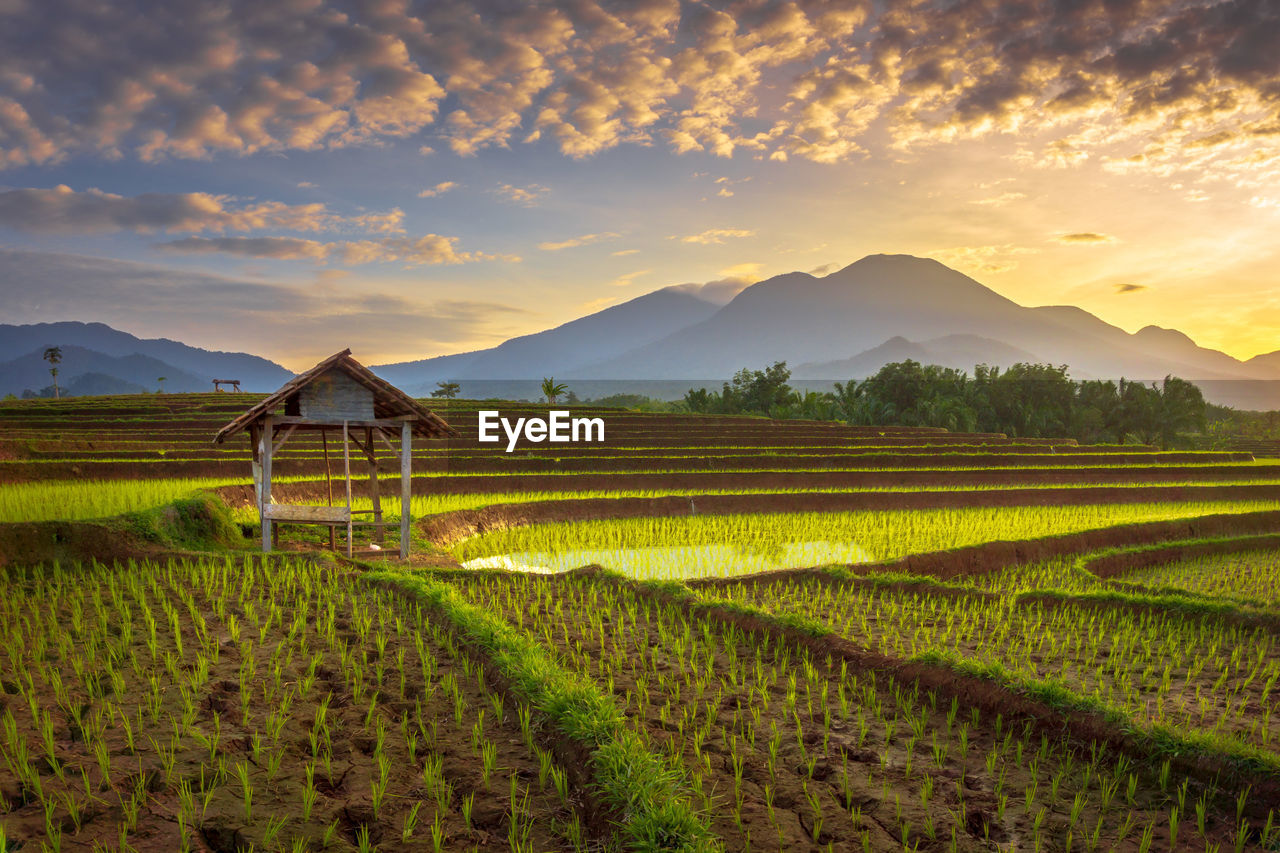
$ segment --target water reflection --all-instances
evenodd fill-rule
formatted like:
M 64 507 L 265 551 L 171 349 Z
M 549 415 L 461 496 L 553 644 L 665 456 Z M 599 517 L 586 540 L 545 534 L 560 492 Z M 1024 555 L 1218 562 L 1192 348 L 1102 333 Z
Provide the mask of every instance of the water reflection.
M 761 543 L 750 545 L 719 545 L 652 546 L 635 548 L 570 550 L 553 553 L 522 552 L 475 558 L 462 564 L 464 568 L 493 569 L 540 573 L 559 573 L 590 564 L 598 564 L 633 576 L 645 578 L 680 578 L 745 574 L 772 570 L 823 565 L 869 562 L 872 555 L 855 543 L 823 541 Z

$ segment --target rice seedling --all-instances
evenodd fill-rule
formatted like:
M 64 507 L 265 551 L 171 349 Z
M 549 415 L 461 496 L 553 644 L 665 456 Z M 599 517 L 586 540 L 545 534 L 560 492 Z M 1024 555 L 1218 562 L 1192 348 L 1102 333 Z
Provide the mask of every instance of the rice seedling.
M 1201 557 L 1139 570 L 1125 574 L 1123 580 L 1153 590 L 1175 590 L 1234 601 L 1256 606 L 1273 608 L 1280 607 L 1280 552 L 1260 550 L 1242 553 Z
M 654 579 L 745 574 L 769 569 L 836 562 L 869 562 L 894 560 L 912 553 L 939 551 L 1001 539 L 1012 540 L 1074 532 L 1126 523 L 1169 520 L 1213 513 L 1247 512 L 1275 508 L 1274 502 L 1235 502 L 1231 503 L 1126 504 L 1043 507 L 1016 507 L 661 517 L 535 525 L 504 529 L 465 540 L 453 550 L 460 560 L 469 561 L 501 556 L 500 567 L 562 571 L 594 562 L 639 578 Z
M 937 653 L 998 665 L 1027 677 L 1065 685 L 1068 689 L 1122 709 L 1140 723 L 1210 736 L 1280 756 L 1280 719 L 1271 700 L 1272 687 L 1280 677 L 1280 649 L 1273 634 L 1261 628 L 1246 628 L 1212 620 L 1188 620 L 1177 612 L 1022 603 L 1015 597 L 995 598 L 948 589 L 934 595 L 916 582 L 871 578 L 839 584 L 818 584 L 784 580 L 769 585 L 749 584 L 725 586 L 722 595 L 778 613 L 809 614 L 857 644 L 900 658 L 915 658 Z
M 19 790 L 36 808 L 4 816 L 9 840 L 57 848 L 101 845 L 123 850 L 164 827 L 183 850 L 201 833 L 229 826 L 258 849 L 297 847 L 298 839 L 332 837 L 350 785 L 366 792 L 372 827 L 394 824 L 398 833 L 438 823 L 449 838 L 506 837 L 511 820 L 502 808 L 471 809 L 488 798 L 507 799 L 489 780 L 536 772 L 537 758 L 523 746 L 521 726 L 483 681 L 482 669 L 451 636 L 449 626 L 399 598 L 367 589 L 355 574 L 329 573 L 307 560 L 279 560 L 270 564 L 231 558 L 5 571 L 0 577 L 0 666 L 7 695 L 0 717 L 0 790 Z M 550 790 L 527 793 L 529 808 L 519 816 L 519 835 L 548 850 L 562 846 L 554 826 L 568 826 L 573 804 Z M 440 748 L 443 739 L 466 738 L 472 730 L 480 731 L 487 776 L 483 784 L 468 758 Z M 403 688 L 379 689 L 370 672 L 378 659 L 403 668 Z M 413 794 L 426 755 L 434 759 L 435 796 L 425 802 Z M 367 731 L 372 755 L 350 748 Z M 459 806 L 470 802 L 467 827 Z
M 825 625 L 869 654 L 969 672 L 1104 705 L 1129 716 L 1135 733 L 1162 728 L 1172 741 L 1270 760 L 1277 756 L 1276 651 L 1269 633 L 1158 602 L 1132 608 L 1099 606 L 1103 592 L 1212 599 L 1255 612 L 1276 606 L 1274 568 L 1254 554 L 1223 562 L 1166 566 L 1103 583 L 1070 557 L 947 585 L 897 578 L 725 587 L 715 617 L 676 586 L 627 587 L 614 577 L 514 578 L 482 573 L 455 578 L 456 597 L 429 579 L 390 591 L 350 572 L 295 559 L 207 559 L 6 571 L 0 578 L 0 846 L 129 850 L 145 837 L 176 850 L 224 832 L 257 849 L 594 849 L 608 842 L 586 837 L 575 807 L 608 789 L 627 839 L 648 850 L 630 816 L 677 813 L 691 794 L 729 850 L 1235 850 L 1275 848 L 1280 835 L 1260 793 L 1220 791 L 1169 763 L 1139 761 L 1063 739 L 1056 727 L 980 710 L 957 695 L 933 693 L 898 673 L 749 628 L 755 620 Z M 461 451 L 446 474 L 415 475 L 415 517 L 488 505 L 596 497 L 689 498 L 703 494 L 1001 491 L 1035 479 L 1047 486 L 1144 483 L 1118 449 L 1058 448 L 952 437 L 903 445 L 896 437 L 718 440 L 706 428 L 683 439 L 669 440 L 507 458 Z M 559 569 L 600 561 L 644 578 L 737 575 L 766 568 L 889 560 L 906 554 L 1152 520 L 1276 508 L 1275 501 L 682 517 L 496 529 L 456 548 L 457 557 Z M 134 480 L 0 485 L 0 519 L 94 519 L 151 508 L 228 481 L 148 475 Z M 814 486 L 740 477 L 705 488 L 644 477 L 634 488 L 603 490 L 590 481 L 475 480 L 484 471 L 682 474 L 719 472 L 792 473 L 816 470 L 853 475 Z M 162 413 L 146 400 L 146 414 L 99 421 L 94 452 L 71 435 L 58 453 L 87 467 L 116 457 L 162 475 L 167 469 L 144 425 Z M 1162 484 L 1274 483 L 1275 470 L 1195 455 L 1160 458 Z M 567 719 L 598 748 L 582 766 L 559 761 Z M 246 450 L 212 453 L 191 431 L 167 458 L 249 461 Z M 318 453 L 300 445 L 290 458 L 314 467 Z M 431 448 L 420 455 L 437 471 L 445 454 Z M 1077 598 L 1023 596 L 1051 588 Z M 251 505 L 236 520 L 257 522 Z
M 687 775 L 729 849 L 868 844 L 874 849 L 922 849 L 936 838 L 951 837 L 957 850 L 977 850 L 1018 837 L 1046 839 L 1050 828 L 1071 833 L 1078 850 L 1082 838 L 1117 839 L 1126 821 L 1165 821 L 1164 796 L 1154 786 L 1135 789 L 1135 802 L 1117 811 L 1102 789 L 1115 790 L 1127 771 L 1123 759 L 1099 751 L 1079 753 L 1078 747 L 973 712 L 964 726 L 957 724 L 961 707 L 889 678 L 849 670 L 784 641 L 748 634 L 729 624 L 709 622 L 654 594 L 639 594 L 615 580 L 580 576 L 553 578 L 482 573 L 453 580 L 463 594 L 505 614 L 582 673 L 610 686 L 637 730 Z M 795 812 L 799 824 L 769 819 L 784 808 Z M 1226 836 L 1206 823 L 1207 837 L 1219 844 Z M 780 826 L 801 826 L 802 839 Z M 975 803 L 974 790 L 995 792 Z M 937 778 L 964 780 L 944 787 Z M 724 760 L 712 764 L 708 747 Z

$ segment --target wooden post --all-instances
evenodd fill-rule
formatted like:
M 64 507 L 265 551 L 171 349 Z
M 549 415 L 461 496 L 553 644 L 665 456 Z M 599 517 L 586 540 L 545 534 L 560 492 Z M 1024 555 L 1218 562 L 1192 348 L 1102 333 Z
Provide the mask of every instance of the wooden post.
M 404 421 L 401 427 L 400 457 L 401 469 L 401 507 L 400 556 L 402 560 L 409 556 L 410 548 L 410 516 L 412 449 L 411 445 L 412 425 L 411 421 Z
M 346 548 L 347 556 L 351 557 L 353 553 L 353 526 L 351 512 L 352 497 L 351 490 L 350 456 L 349 449 L 349 434 L 348 421 L 344 419 L 342 428 L 343 432 L 344 472 L 346 487 L 347 531 L 347 541 Z
M 320 430 L 322 438 L 323 453 L 324 455 L 328 506 L 333 506 L 333 501 L 330 460 L 327 442 L 327 428 L 323 427 Z M 333 526 L 329 526 L 329 546 L 331 551 L 336 551 L 336 530 Z
M 373 519 L 375 523 L 375 540 L 380 545 L 384 544 L 384 532 L 381 526 L 383 518 L 378 480 L 378 471 L 375 452 L 374 454 L 372 436 L 373 432 L 372 428 L 365 428 L 365 450 L 369 465 L 371 491 L 373 506 Z
M 255 503 L 261 515 L 262 503 L 262 477 L 261 454 L 261 432 L 257 424 L 250 424 L 249 430 L 251 445 L 251 470 L 255 495 Z
M 271 502 L 272 449 L 273 437 L 272 415 L 266 415 L 263 420 L 262 430 L 260 438 L 260 448 L 262 475 L 260 514 L 262 533 L 262 545 L 264 553 L 272 551 L 272 541 L 273 523 L 265 517 L 265 509 Z

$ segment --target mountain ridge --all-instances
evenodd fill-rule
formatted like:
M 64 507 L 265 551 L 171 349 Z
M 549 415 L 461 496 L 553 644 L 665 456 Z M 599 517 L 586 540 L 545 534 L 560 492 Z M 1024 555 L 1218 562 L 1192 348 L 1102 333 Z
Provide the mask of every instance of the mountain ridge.
M 1158 379 L 1171 374 L 1193 381 L 1280 380 L 1280 350 L 1243 361 L 1198 344 L 1183 332 L 1150 324 L 1131 334 L 1074 305 L 1023 306 L 931 258 L 872 254 L 822 277 L 797 270 L 741 287 L 729 281 L 665 287 L 536 333 L 514 337 L 493 347 L 411 361 L 370 365 L 380 376 L 412 393 L 426 396 L 439 381 L 537 381 L 546 376 L 586 382 L 700 380 L 787 360 L 796 379 L 850 380 L 873 374 L 885 362 L 910 358 L 968 370 L 978 363 L 1006 366 L 1016 360 L 1067 365 L 1073 378 Z M 60 384 L 70 389 L 78 375 L 99 374 L 86 387 L 154 387 L 159 376 L 168 376 L 167 390 L 201 390 L 211 378 L 240 378 L 245 390 L 272 391 L 293 375 L 278 364 L 251 354 L 202 350 L 167 338 L 142 339 L 99 323 L 64 322 L 0 327 L 0 394 L 49 385 L 48 365 L 37 358 L 44 345 L 59 345 L 76 356 L 62 365 Z M 154 362 L 128 361 L 134 354 Z
M 1032 353 L 1048 363 L 1069 365 L 1077 378 L 1180 375 L 1190 379 L 1280 378 L 1280 371 L 1250 366 L 1222 353 L 1196 346 L 1189 338 L 1181 345 L 1157 334 L 1132 335 L 1075 306 L 1024 307 L 935 260 L 905 255 L 870 255 L 819 279 L 806 273 L 786 273 L 751 285 L 711 317 L 621 355 L 585 367 L 582 378 L 676 378 L 678 370 L 688 375 L 730 375 L 741 366 L 776 360 L 805 365 L 849 359 L 898 335 L 912 342 L 958 334 L 974 335 Z M 1143 351 L 1153 345 L 1159 353 Z
M 97 322 L 64 321 L 60 322 L 19 325 L 0 324 L 0 394 L 20 394 L 27 390 L 37 391 L 53 383 L 49 363 L 41 358 L 45 347 L 61 347 L 64 357 L 59 366 L 59 386 L 71 390 L 77 377 L 93 372 L 133 387 L 156 388 L 158 377 L 166 376 L 165 389 L 173 391 L 211 390 L 212 378 L 240 379 L 243 391 L 273 391 L 294 375 L 269 359 L 247 353 L 206 350 L 166 338 L 144 339 Z M 93 387 L 114 387 L 103 379 L 98 379 Z

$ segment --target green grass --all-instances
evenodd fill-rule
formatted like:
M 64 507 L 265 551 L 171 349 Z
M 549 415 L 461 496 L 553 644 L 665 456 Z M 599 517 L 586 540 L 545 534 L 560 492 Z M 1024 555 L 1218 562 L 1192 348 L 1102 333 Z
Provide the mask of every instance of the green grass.
M 45 481 L 3 485 L 0 489 L 0 522 L 17 522 L 59 520 L 73 521 L 99 519 L 151 509 L 191 496 L 199 491 L 234 482 L 224 478 L 163 478 L 153 479 L 98 481 Z
M 1257 550 L 1241 553 L 1206 556 L 1168 563 L 1127 573 L 1122 577 L 1125 582 L 1159 590 L 1176 590 L 1238 602 L 1273 608 L 1280 607 L 1280 550 Z
M 453 550 L 460 561 L 506 554 L 521 555 L 521 562 L 558 569 L 574 568 L 582 562 L 564 563 L 567 551 L 571 561 L 579 558 L 580 552 L 699 546 L 734 546 L 747 550 L 775 550 L 790 542 L 852 543 L 866 552 L 868 561 L 889 561 L 914 553 L 945 550 L 997 540 L 1016 540 L 1075 532 L 1121 524 L 1180 519 L 1215 513 L 1236 513 L 1276 509 L 1280 504 L 1274 501 L 976 508 L 664 517 L 531 525 L 487 533 L 463 542 Z M 668 566 L 646 566 L 643 552 L 629 565 L 607 565 L 640 577 L 670 577 L 675 575 Z M 729 563 L 714 573 L 728 576 L 742 571 Z
M 0 485 L 0 523 L 60 520 L 75 521 L 103 519 L 129 513 L 154 509 L 194 495 L 201 491 L 227 485 L 244 484 L 242 478 L 149 478 L 126 480 L 54 480 Z M 274 482 L 289 482 L 291 478 L 280 478 Z
M 1161 726 L 1237 744 L 1243 752 L 1264 753 L 1280 768 L 1280 717 L 1275 712 L 1275 690 L 1280 678 L 1279 647 L 1274 632 L 1265 626 L 1232 624 L 1232 620 L 1212 618 L 1231 613 L 1229 608 L 1184 600 L 1143 598 L 1102 592 L 1068 596 L 1031 592 L 1015 596 L 938 594 L 948 591 L 922 584 L 911 587 L 862 582 L 837 586 L 786 577 L 770 585 L 740 584 L 722 588 L 721 595 L 777 613 L 811 614 L 853 643 L 902 660 L 932 653 L 952 655 L 980 666 L 997 665 L 1030 680 L 1063 683 L 1079 694 L 1120 709 L 1143 726 Z
M 428 578 L 396 572 L 376 572 L 365 575 L 369 582 L 399 587 L 439 610 L 473 643 L 484 649 L 515 689 L 567 736 L 589 748 L 594 780 L 601 797 L 620 817 L 619 832 L 630 849 L 638 851 L 715 851 L 720 846 L 712 839 L 704 819 L 694 812 L 677 777 L 645 744 L 627 722 L 615 702 L 590 681 L 560 667 L 553 656 L 526 634 L 464 599 L 453 587 Z
M 0 523 L 57 520 L 93 520 L 157 507 L 201 491 L 229 485 L 246 485 L 245 479 L 237 477 L 177 478 L 158 477 L 127 480 L 54 480 L 0 485 Z M 801 489 L 797 488 L 671 489 L 552 491 L 501 491 L 466 494 L 430 494 L 413 496 L 411 512 L 415 518 L 458 510 L 473 509 L 495 504 L 606 498 L 657 498 L 670 496 L 819 493 L 938 492 L 1001 490 L 1017 488 L 1080 488 L 1110 485 L 1129 487 L 1141 485 L 1184 486 L 1240 485 L 1239 481 L 1209 482 L 1190 481 L 1183 483 L 1138 484 L 1125 483 L 952 486 L 928 486 Z M 237 520 L 247 524 L 257 520 L 253 507 L 236 509 Z M 314 477 L 289 476 L 273 478 L 274 483 L 317 482 Z M 384 508 L 390 516 L 398 516 L 398 500 L 384 497 Z M 357 509 L 370 509 L 372 504 L 368 498 L 357 498 L 352 505 Z M 432 478 L 419 476 L 414 479 L 429 491 Z M 1252 485 L 1280 485 L 1280 480 L 1248 481 Z
M 889 492 L 920 493 L 956 493 L 972 491 L 998 491 L 1022 488 L 1085 488 L 1093 486 L 1136 487 L 1215 486 L 1243 485 L 1236 482 L 1212 482 L 1163 483 L 1063 484 L 952 486 L 914 486 L 900 487 L 882 486 L 843 488 L 839 487 L 789 488 L 768 487 L 719 489 L 707 488 L 582 490 L 578 491 L 500 491 L 463 494 L 438 494 L 414 495 L 411 499 L 411 516 L 416 519 L 447 512 L 475 509 L 496 505 L 581 500 L 681 497 L 695 497 L 703 495 L 832 494 L 884 493 Z M 383 511 L 390 518 L 398 518 L 399 502 L 395 497 L 383 497 Z M 372 508 L 372 501 L 364 496 L 353 499 L 353 510 L 367 510 Z M 248 523 L 257 520 L 254 508 L 239 508 L 240 521 Z M 1279 481 L 1249 481 L 1248 485 L 1280 485 Z M 321 504 L 325 501 L 311 500 L 311 504 Z

